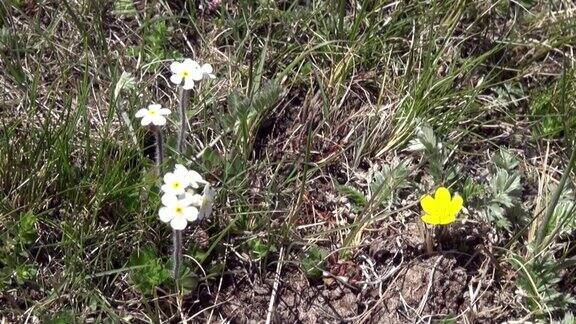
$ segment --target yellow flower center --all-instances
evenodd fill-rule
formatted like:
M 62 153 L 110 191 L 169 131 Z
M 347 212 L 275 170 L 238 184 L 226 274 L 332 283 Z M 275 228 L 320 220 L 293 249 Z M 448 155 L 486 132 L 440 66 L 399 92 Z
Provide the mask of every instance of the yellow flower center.
M 155 110 L 149 110 L 148 113 L 149 116 L 154 116 L 158 115 L 158 112 Z
M 183 208 L 179 206 L 175 208 L 175 213 L 179 215 L 183 213 Z
M 172 184 L 172 188 L 175 189 L 179 189 L 181 187 L 181 183 L 179 182 L 173 182 Z
M 187 78 L 190 74 L 188 70 L 184 70 L 181 72 L 181 76 L 184 78 Z

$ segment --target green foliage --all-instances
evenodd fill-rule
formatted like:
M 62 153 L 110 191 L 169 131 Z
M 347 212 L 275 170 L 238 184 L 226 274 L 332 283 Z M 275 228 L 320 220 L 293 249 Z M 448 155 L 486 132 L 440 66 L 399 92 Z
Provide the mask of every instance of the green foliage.
M 0 237 L 0 288 L 4 287 L 14 282 L 19 285 L 22 285 L 36 277 L 37 271 L 36 266 L 28 262 L 29 254 L 27 249 L 30 244 L 34 243 L 37 237 L 37 230 L 36 226 L 38 219 L 36 215 L 30 211 L 20 216 L 19 221 L 15 227 L 11 228 Z
M 485 199 L 483 203 L 484 207 L 480 213 L 489 221 L 494 223 L 497 228 L 510 231 L 515 227 L 520 226 L 520 221 L 512 211 L 520 202 L 520 198 L 522 187 L 520 180 L 520 174 L 515 168 L 519 164 L 512 154 L 504 150 L 500 150 L 493 158 L 495 165 L 493 173 L 489 176 Z
M 181 56 L 177 51 L 168 49 L 168 41 L 171 33 L 171 29 L 164 19 L 152 19 L 146 24 L 142 30 L 142 42 L 139 47 L 134 47 L 128 48 L 129 55 L 137 58 L 140 54 L 145 62 L 149 62 L 152 69 L 156 69 L 160 67 L 159 61 L 178 58 Z
M 576 229 L 576 196 L 572 188 L 567 188 L 563 190 L 557 203 L 546 226 L 546 235 L 551 234 L 556 230 L 558 230 L 558 235 L 563 236 L 570 236 Z M 549 194 L 547 195 L 551 196 L 557 188 L 556 186 L 549 186 L 548 190 Z
M 576 319 L 571 311 L 569 311 L 565 313 L 564 316 L 560 322 L 560 324 L 576 324 Z
M 495 100 L 499 105 L 504 106 L 512 106 L 517 107 L 520 100 L 525 96 L 524 91 L 521 84 L 516 82 L 508 82 L 499 87 L 495 87 L 494 91 L 496 95 Z
M 253 238 L 247 242 L 249 248 L 252 255 L 254 256 L 255 260 L 260 260 L 265 258 L 272 252 L 276 252 L 277 250 L 276 245 L 269 240 L 266 242 L 259 238 Z
M 561 280 L 560 273 L 560 265 L 557 261 L 548 256 L 541 256 L 527 263 L 519 257 L 515 257 L 512 263 L 518 270 L 518 274 L 517 285 L 529 308 L 533 313 L 547 317 L 570 308 L 572 305 L 576 304 L 576 299 L 569 293 L 565 291 L 559 292 L 559 285 Z
M 483 185 L 470 177 L 467 177 L 464 183 L 463 190 L 462 194 L 464 201 L 469 202 L 473 200 L 481 199 L 485 194 L 485 189 Z
M 336 185 L 336 187 L 339 191 L 339 192 L 347 197 L 350 201 L 355 209 L 357 210 L 366 205 L 368 201 L 366 197 L 362 192 L 358 190 L 353 187 L 345 185 Z
M 301 259 L 300 265 L 302 269 L 308 278 L 315 279 L 322 277 L 325 265 L 325 261 L 327 256 L 327 252 L 320 247 L 316 245 L 312 245 L 308 250 L 305 256 Z
M 518 165 L 518 161 L 516 157 L 509 151 L 504 149 L 500 149 L 495 155 L 494 154 L 493 161 L 497 168 L 510 171 L 511 170 L 515 169 Z
M 156 288 L 167 280 L 170 276 L 170 271 L 156 254 L 155 249 L 151 247 L 145 247 L 134 252 L 130 258 L 129 266 L 133 268 L 130 274 L 130 278 L 135 287 L 143 294 L 151 294 Z
M 118 15 L 134 16 L 138 13 L 136 9 L 132 0 L 116 0 L 114 4 L 114 13 Z
M 232 118 L 228 119 L 228 127 L 233 130 L 236 138 L 237 144 L 241 147 L 245 157 L 248 157 L 251 151 L 254 137 L 257 133 L 264 118 L 269 110 L 273 108 L 280 98 L 282 91 L 282 87 L 274 81 L 270 81 L 250 96 L 244 96 L 237 92 L 232 92 L 228 98 L 228 104 L 232 113 Z
M 535 135 L 541 136 L 547 138 L 556 138 L 564 132 L 576 129 L 576 101 L 573 95 L 567 95 L 576 92 L 576 87 L 573 82 L 576 71 L 572 69 L 565 72 L 565 74 L 551 86 L 544 88 L 541 93 L 535 95 L 535 99 L 531 102 L 530 109 L 532 120 L 536 123 L 536 127 L 531 128 Z
M 382 170 L 374 172 L 369 185 L 371 197 L 374 197 L 375 201 L 380 204 L 391 204 L 394 198 L 394 194 L 397 189 L 403 188 L 408 186 L 409 168 L 411 161 L 409 160 L 400 161 L 398 158 L 394 158 L 389 164 L 383 165 Z
M 388 208 L 394 200 L 395 191 L 409 186 L 409 166 L 412 160 L 408 159 L 403 161 L 395 157 L 390 163 L 382 166 L 381 170 L 372 172 L 368 180 L 368 196 L 361 191 L 353 187 L 346 185 L 335 185 L 339 192 L 347 197 L 350 201 L 354 210 L 358 211 L 367 205 L 369 201 L 373 199 L 376 205 L 382 205 Z
M 72 324 L 79 323 L 79 322 L 72 311 L 67 310 L 63 310 L 61 311 L 60 311 L 51 318 L 45 320 L 45 323 L 50 324 Z
M 418 152 L 422 154 L 423 161 L 426 162 L 429 174 L 432 176 L 437 185 L 443 184 L 449 181 L 454 175 L 454 166 L 451 166 L 445 169 L 444 163 L 447 157 L 444 146 L 437 138 L 432 128 L 426 122 L 421 122 L 417 128 L 415 138 L 410 141 L 406 150 L 413 152 Z

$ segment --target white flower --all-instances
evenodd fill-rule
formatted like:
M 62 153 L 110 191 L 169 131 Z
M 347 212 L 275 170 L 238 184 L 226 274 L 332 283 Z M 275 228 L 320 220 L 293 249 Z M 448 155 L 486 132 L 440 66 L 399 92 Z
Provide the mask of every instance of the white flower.
M 161 186 L 161 190 L 167 194 L 174 195 L 181 195 L 185 193 L 186 187 L 190 184 L 187 177 L 182 174 L 181 171 L 176 171 L 173 173 L 169 173 L 171 172 L 165 174 L 163 179 L 165 183 Z
M 189 170 L 184 166 L 180 164 L 176 164 L 174 173 L 178 175 L 180 177 L 185 178 L 187 182 L 191 187 L 195 189 L 199 188 L 199 185 L 207 183 L 202 177 L 199 173 L 193 170 Z
M 216 194 L 216 191 L 207 183 L 204 188 L 199 208 L 198 219 L 200 220 L 204 218 L 208 218 L 211 215 L 213 203 L 214 198 Z
M 142 118 L 141 123 L 144 126 L 152 124 L 153 125 L 161 126 L 166 124 L 166 119 L 164 116 L 168 115 L 172 112 L 166 108 L 162 108 L 161 104 L 151 104 L 146 108 L 142 108 L 136 112 L 135 117 Z
M 202 80 L 203 76 L 203 72 L 199 64 L 195 61 L 188 58 L 181 62 L 174 62 L 170 65 L 170 69 L 173 74 L 170 78 L 171 82 L 178 85 L 182 84 L 184 81 L 183 89 L 189 90 L 193 88 L 194 84 L 194 81 L 198 81 Z
M 207 78 L 211 79 L 215 79 L 216 77 L 213 73 L 213 68 L 210 64 L 206 63 L 201 66 L 201 70 L 203 75 L 203 78 L 207 79 Z
M 190 194 L 187 193 L 183 195 L 183 199 L 179 199 L 177 196 L 170 194 L 163 195 L 161 199 L 164 206 L 159 209 L 160 220 L 166 223 L 170 222 L 171 227 L 176 230 L 182 230 L 186 228 L 188 222 L 194 222 L 198 217 L 198 208 L 191 206 L 194 200 Z

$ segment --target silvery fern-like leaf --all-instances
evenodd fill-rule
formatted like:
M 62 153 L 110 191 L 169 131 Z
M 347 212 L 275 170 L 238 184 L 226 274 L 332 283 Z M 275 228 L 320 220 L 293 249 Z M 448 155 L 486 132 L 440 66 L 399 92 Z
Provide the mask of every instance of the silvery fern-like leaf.
M 387 201 L 392 201 L 394 191 L 407 185 L 407 179 L 409 175 L 409 171 L 408 167 L 410 163 L 410 159 L 401 162 L 398 158 L 394 158 L 390 164 L 383 166 L 381 171 L 374 172 L 369 184 L 369 196 L 377 195 L 376 199 L 378 199 L 381 203 Z
M 131 90 L 135 88 L 136 82 L 134 77 L 132 77 L 131 73 L 125 72 L 124 70 L 121 75 L 116 84 L 114 91 L 114 99 L 117 100 L 122 90 Z
M 358 207 L 362 207 L 366 205 L 367 201 L 367 200 L 364 194 L 360 191 L 353 187 L 344 185 L 337 185 L 337 189 L 349 199 L 354 205 Z
M 414 152 L 421 152 L 425 150 L 426 149 L 425 145 L 421 142 L 419 138 L 415 138 L 415 139 L 410 140 L 406 149 L 407 151 Z
M 410 141 L 406 150 L 414 152 L 420 152 L 425 151 L 429 153 L 437 153 L 441 149 L 442 145 L 438 142 L 433 130 L 431 127 L 424 123 L 416 128 L 416 137 Z
M 501 149 L 499 152 L 494 155 L 493 160 L 496 166 L 499 168 L 510 171 L 511 170 L 518 166 L 518 161 L 514 155 L 509 151 L 505 149 Z
M 496 175 L 493 175 L 489 180 L 489 199 L 488 204 L 483 213 L 487 219 L 495 223 L 496 227 L 511 230 L 512 223 L 509 218 L 508 212 L 519 203 L 519 195 L 522 187 L 520 181 L 520 177 L 518 173 L 512 170 L 509 173 L 506 169 L 497 168 Z
M 510 173 L 504 169 L 498 169 L 496 176 L 491 179 L 490 181 L 492 193 L 497 197 L 500 197 L 504 195 L 510 196 L 509 200 L 513 200 L 514 197 L 521 188 L 520 179 L 519 175 L 516 173 Z

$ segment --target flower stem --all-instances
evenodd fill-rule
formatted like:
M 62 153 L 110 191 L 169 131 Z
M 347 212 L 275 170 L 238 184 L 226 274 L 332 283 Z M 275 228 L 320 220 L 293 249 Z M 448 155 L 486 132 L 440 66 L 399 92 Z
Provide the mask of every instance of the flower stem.
M 173 271 L 174 277 L 175 279 L 179 279 L 182 260 L 182 231 L 180 230 L 173 230 Z
M 184 147 L 184 142 L 186 135 L 187 124 L 186 109 L 187 104 L 189 95 L 188 90 L 183 89 L 183 87 L 179 87 L 179 115 L 181 123 L 178 135 L 177 142 L 177 152 L 182 154 Z M 180 275 L 180 271 L 182 260 L 182 232 L 179 230 L 173 230 L 173 271 L 175 279 L 179 279 Z
M 161 130 L 161 128 L 156 126 L 152 126 L 152 132 L 154 133 L 155 141 L 155 156 L 156 170 L 158 175 L 162 174 L 161 173 L 161 166 L 163 162 L 164 158 L 164 147 L 163 138 Z
M 181 123 L 178 135 L 177 144 L 177 152 L 182 153 L 184 149 L 184 142 L 186 137 L 187 123 L 186 110 L 189 97 L 189 91 L 182 88 L 184 87 L 179 87 L 179 115 Z

